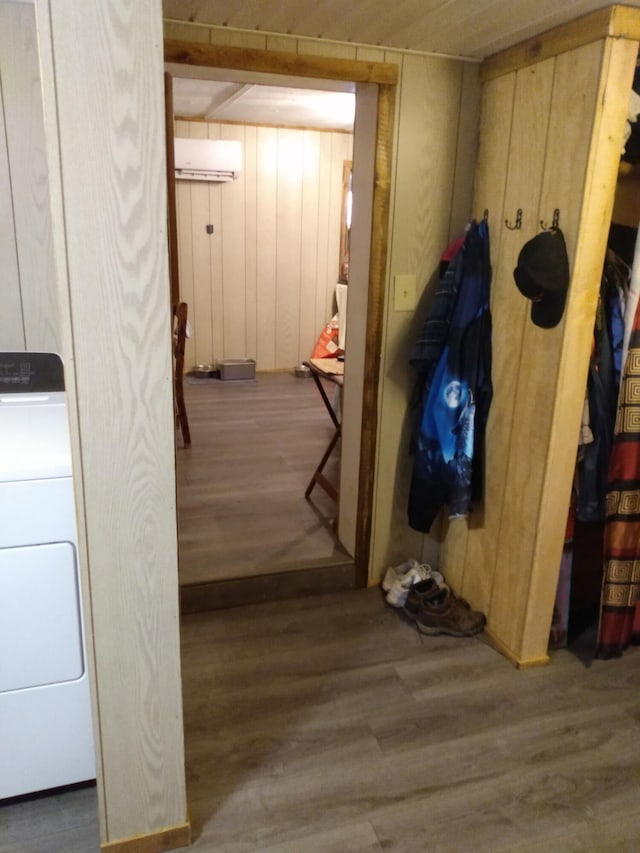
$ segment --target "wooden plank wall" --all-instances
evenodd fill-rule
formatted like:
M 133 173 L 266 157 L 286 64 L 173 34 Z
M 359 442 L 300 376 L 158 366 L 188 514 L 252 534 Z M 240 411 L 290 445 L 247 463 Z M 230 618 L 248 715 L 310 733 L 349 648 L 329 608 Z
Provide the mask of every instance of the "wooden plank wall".
M 484 86 L 481 137 L 474 204 L 476 215 L 486 208 L 490 211 L 494 273 L 492 287 L 494 396 L 487 431 L 486 487 L 484 504 L 468 519 L 449 523 L 442 551 L 442 566 L 454 589 L 487 614 L 489 632 L 503 649 L 520 664 L 544 661 L 565 529 L 594 320 L 611 209 L 616 165 L 635 56 L 626 43 L 610 44 L 601 39 L 488 81 Z M 539 231 L 541 220 L 550 224 L 555 207 L 560 209 L 560 225 L 566 238 L 573 279 L 563 321 L 554 329 L 541 329 L 530 322 L 530 303 L 518 292 L 512 276 L 521 246 Z M 514 222 L 518 207 L 523 211 L 522 230 L 508 230 L 503 221 Z M 607 105 L 607 128 L 598 123 L 603 102 Z M 599 161 L 594 160 L 595 145 L 600 145 Z
M 408 489 L 412 463 L 409 451 L 412 416 L 408 409 L 414 377 L 408 365 L 409 353 L 428 311 L 434 286 L 437 282 L 440 256 L 446 245 L 462 233 L 469 217 L 475 158 L 480 95 L 477 66 L 438 58 L 406 55 L 402 60 L 402 83 L 398 106 L 394 204 L 391 222 L 390 257 L 390 277 L 383 342 L 379 461 L 373 542 L 374 553 L 383 557 L 382 570 L 409 557 L 428 561 L 435 567 L 439 563 L 440 531 L 436 524 L 430 535 L 425 536 L 410 529 L 407 522 Z M 396 274 L 416 274 L 418 287 L 417 304 L 414 312 L 395 311 L 393 305 L 393 279 Z
M 193 337 L 187 341 L 185 364 L 186 370 L 198 363 L 215 363 L 225 358 L 255 358 L 258 370 L 291 369 L 309 356 L 322 329 L 332 316 L 335 287 L 338 276 L 343 161 L 352 159 L 352 134 L 320 131 L 192 121 L 176 121 L 175 133 L 178 137 L 240 140 L 244 167 L 238 180 L 225 184 L 180 180 L 176 181 L 181 296 L 189 304 Z M 215 226 L 213 235 L 206 234 L 206 223 Z
M 109 0 L 85 4 L 80 16 L 74 0 L 38 0 L 37 5 L 54 231 L 55 259 L 61 310 L 62 337 L 69 396 L 84 603 L 92 641 L 88 647 L 92 661 L 102 845 L 112 851 L 164 850 L 189 844 L 183 741 L 179 627 L 171 333 L 167 240 L 167 207 L 164 133 L 162 27 L 156 0 Z
M 409 529 L 407 522 L 407 498 L 410 473 L 408 405 L 413 380 L 408 364 L 409 347 L 420 329 L 436 278 L 441 252 L 455 235 L 460 234 L 470 215 L 477 142 L 480 89 L 477 64 L 380 48 L 374 48 L 211 27 L 165 22 L 165 37 L 178 40 L 203 42 L 397 64 L 399 69 L 393 147 L 388 281 L 384 312 L 384 336 L 381 359 L 378 436 L 369 577 L 370 584 L 378 582 L 387 565 L 405 560 L 407 556 L 423 557 L 437 564 L 439 552 L 439 530 L 427 538 Z M 392 301 L 392 283 L 394 274 L 416 274 L 419 292 L 415 312 L 394 312 Z M 353 480 L 343 468 L 342 475 L 348 494 L 353 495 Z M 350 455 L 355 460 L 358 442 L 354 440 Z M 347 437 L 353 432 L 347 424 L 344 432 Z
M 60 342 L 53 272 L 48 182 L 45 152 L 42 97 L 40 91 L 37 42 L 34 7 L 30 4 L 2 2 L 0 6 L 0 214 L 2 225 L 0 232 L 0 268 L 3 272 L 0 290 L 0 346 L 6 350 L 59 351 Z

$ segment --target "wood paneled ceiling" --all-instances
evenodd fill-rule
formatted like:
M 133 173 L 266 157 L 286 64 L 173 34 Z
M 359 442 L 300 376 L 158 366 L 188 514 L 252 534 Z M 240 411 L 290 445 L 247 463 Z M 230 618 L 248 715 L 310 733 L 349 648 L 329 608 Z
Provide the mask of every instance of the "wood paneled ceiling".
M 312 128 L 352 132 L 355 112 L 355 96 L 352 92 L 319 90 L 308 88 L 297 88 L 180 77 L 180 68 L 169 66 L 173 76 L 173 100 L 175 116 L 181 118 L 195 118 L 209 121 L 236 122 L 278 126 Z
M 164 20 L 226 27 L 235 32 L 290 35 L 344 43 L 378 46 L 480 60 L 562 24 L 612 5 L 597 0 L 432 0 L 322 0 L 194 0 L 163 0 Z M 273 80 L 260 81 L 218 70 L 168 65 L 174 76 L 174 112 L 176 116 L 224 121 L 343 130 L 352 130 L 354 96 L 325 80 L 316 88 L 334 90 L 314 92 L 307 81 L 289 83 L 300 88 L 282 88 Z M 640 8 L 640 0 L 631 0 L 623 5 Z
M 595 10 L 611 5 L 598 0 L 391 0 L 263 0 L 163 0 L 163 15 L 167 19 L 230 27 L 234 29 L 292 35 L 481 59 L 532 36 Z M 640 7 L 640 0 L 631 0 L 624 5 Z

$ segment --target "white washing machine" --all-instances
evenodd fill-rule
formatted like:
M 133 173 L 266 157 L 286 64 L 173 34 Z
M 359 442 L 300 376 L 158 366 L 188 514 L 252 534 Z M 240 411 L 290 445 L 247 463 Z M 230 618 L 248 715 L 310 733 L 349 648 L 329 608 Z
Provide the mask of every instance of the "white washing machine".
M 62 363 L 58 355 L 46 353 L 0 353 L 0 799 L 67 785 L 95 778 L 95 762 L 77 559 L 77 542 L 70 445 Z

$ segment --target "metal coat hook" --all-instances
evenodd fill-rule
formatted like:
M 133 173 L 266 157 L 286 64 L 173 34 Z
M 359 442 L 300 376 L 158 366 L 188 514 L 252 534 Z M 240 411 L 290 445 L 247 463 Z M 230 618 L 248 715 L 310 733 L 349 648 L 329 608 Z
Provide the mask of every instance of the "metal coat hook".
M 489 212 L 488 209 L 484 209 L 483 216 L 483 220 L 486 224 L 488 221 Z
M 505 221 L 505 225 L 508 229 L 513 230 L 517 230 L 521 229 L 522 223 L 522 209 L 518 208 L 516 213 L 516 217 L 515 224 L 510 224 L 506 218 Z
M 543 220 L 540 220 L 540 225 L 543 230 L 557 230 L 559 227 L 559 223 L 560 211 L 557 207 L 554 211 L 552 223 L 550 227 L 545 224 Z

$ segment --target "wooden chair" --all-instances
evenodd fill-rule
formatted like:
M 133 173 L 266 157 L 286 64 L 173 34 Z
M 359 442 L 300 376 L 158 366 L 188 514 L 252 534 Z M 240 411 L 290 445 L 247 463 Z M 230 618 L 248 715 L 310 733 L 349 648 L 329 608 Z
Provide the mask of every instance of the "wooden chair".
M 176 416 L 176 423 L 182 434 L 184 446 L 190 446 L 191 442 L 189 426 L 184 397 L 183 383 L 184 361 L 187 323 L 187 305 L 184 301 L 173 306 L 173 320 L 174 326 L 173 331 L 174 353 L 174 400 Z

